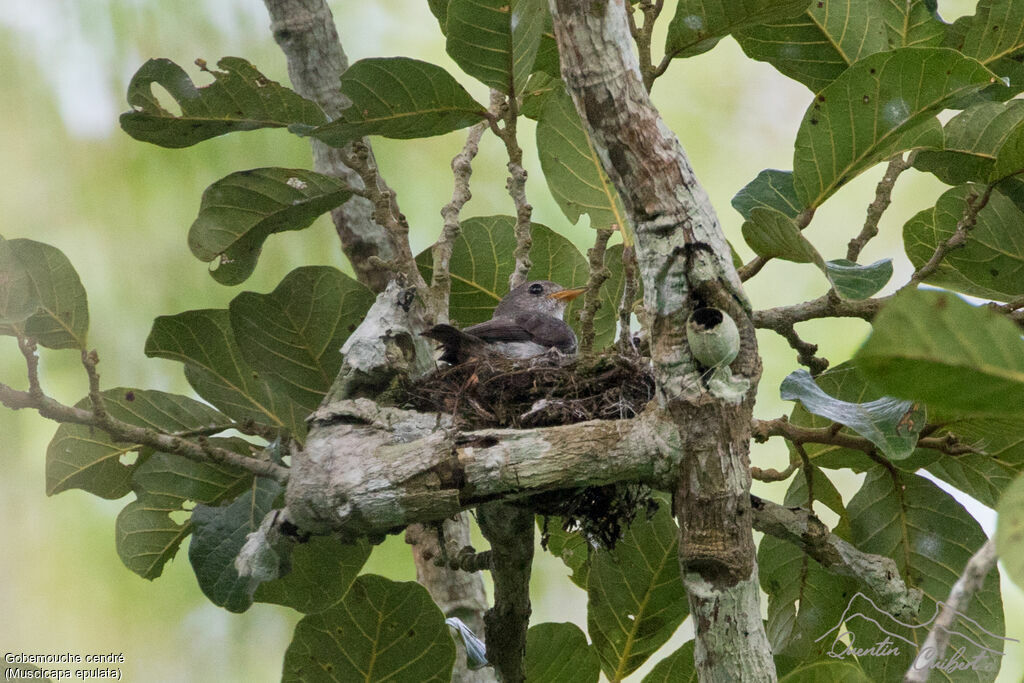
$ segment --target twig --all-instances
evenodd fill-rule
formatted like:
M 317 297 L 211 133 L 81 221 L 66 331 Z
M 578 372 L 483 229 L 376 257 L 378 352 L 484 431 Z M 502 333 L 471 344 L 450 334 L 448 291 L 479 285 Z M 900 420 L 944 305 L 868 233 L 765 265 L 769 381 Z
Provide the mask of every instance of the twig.
M 493 555 L 492 551 L 477 552 L 472 546 L 464 546 L 455 555 L 439 556 L 434 561 L 437 566 L 465 572 L 489 571 L 493 569 Z
M 931 630 L 903 679 L 903 683 L 925 683 L 932 672 L 932 664 L 942 659 L 950 640 L 950 630 L 957 616 L 963 612 L 976 592 L 981 589 L 987 576 L 996 564 L 998 558 L 994 541 L 990 538 L 969 560 L 962 574 L 955 583 L 945 604 L 940 602 L 936 605 L 942 605 L 941 611 L 935 619 Z
M 638 287 L 637 278 L 637 265 L 635 249 L 632 245 L 625 245 L 622 252 L 623 292 L 619 307 L 619 337 L 618 344 L 619 352 L 624 354 L 636 352 L 632 342 L 631 319 L 634 301 L 636 300 Z
M 904 161 L 902 154 L 890 160 L 883 177 L 876 186 L 875 198 L 868 207 L 865 223 L 859 234 L 850 240 L 846 258 L 851 261 L 856 262 L 866 243 L 878 234 L 878 226 L 882 216 L 890 204 L 893 188 L 900 174 L 912 166 L 916 153 L 912 151 Z
M 288 478 L 288 470 L 271 461 L 248 457 L 227 449 L 211 445 L 202 436 L 194 441 L 182 437 L 132 425 L 112 417 L 104 409 L 95 368 L 99 360 L 95 352 L 83 353 L 83 363 L 89 376 L 91 410 L 65 405 L 47 396 L 38 383 L 37 366 L 38 360 L 34 353 L 34 343 L 27 341 L 23 346 L 30 373 L 30 391 L 18 391 L 0 382 L 0 403 L 13 410 L 32 409 L 44 417 L 60 423 L 80 424 L 95 427 L 105 432 L 115 441 L 149 447 L 161 452 L 172 453 L 200 462 L 212 462 L 239 467 L 260 476 L 268 477 L 284 484 Z
M 786 469 L 781 472 L 773 468 L 764 469 L 754 466 L 750 466 L 750 473 L 752 478 L 758 481 L 767 482 L 775 482 L 784 481 L 790 477 L 797 467 L 796 463 L 791 463 Z
M 654 67 L 652 59 L 651 45 L 655 22 L 659 16 L 663 7 L 663 0 L 642 0 L 637 4 L 644 17 L 643 25 L 638 27 L 632 11 L 626 11 L 631 34 L 637 46 L 638 51 L 640 71 L 646 90 L 650 92 L 654 82 L 658 76 L 662 75 L 667 67 L 663 60 L 663 66 Z
M 802 508 L 787 508 L 751 494 L 752 509 L 754 514 L 753 525 L 755 529 L 795 544 L 802 548 L 809 556 L 834 573 L 855 578 L 868 588 L 882 603 L 884 609 L 895 617 L 910 619 L 916 616 L 923 593 L 918 589 L 908 587 L 901 578 L 895 561 L 887 557 L 863 552 L 834 534 L 811 512 Z
M 780 436 L 798 445 L 809 443 L 817 443 L 842 447 L 860 451 L 870 456 L 876 455 L 877 447 L 866 438 L 841 432 L 836 428 L 838 423 L 828 427 L 819 428 L 801 427 L 790 422 L 786 416 L 770 420 L 754 419 L 753 424 L 753 437 L 757 442 L 762 443 L 772 436 Z M 949 433 L 942 436 L 918 438 L 917 447 L 936 450 L 951 456 L 970 454 L 984 454 L 981 450 L 961 442 L 955 434 Z
M 967 199 L 963 216 L 958 223 L 952 237 L 938 245 L 929 260 L 914 272 L 906 285 L 900 289 L 915 288 L 937 270 L 947 255 L 953 250 L 966 244 L 968 235 L 977 222 L 977 217 L 980 212 L 987 204 L 995 185 L 991 183 L 980 196 L 972 192 Z
M 36 352 L 37 348 L 36 342 L 32 339 L 18 335 L 17 338 L 19 349 L 23 355 L 26 361 L 27 374 L 29 385 L 29 395 L 36 400 L 41 400 L 44 396 L 40 383 L 38 371 L 39 358 Z
M 738 273 L 740 280 L 745 282 L 756 275 L 770 259 L 756 255 L 752 260 L 738 269 Z
M 610 227 L 596 230 L 595 242 L 593 247 L 588 249 L 589 275 L 584 296 L 584 305 L 579 317 L 581 325 L 581 335 L 579 347 L 581 352 L 588 352 L 592 350 L 595 339 L 594 319 L 597 311 L 601 307 L 600 288 L 610 275 L 610 271 L 605 264 L 605 254 L 608 242 L 615 230 Z
M 812 375 L 816 376 L 828 368 L 830 361 L 826 358 L 815 356 L 818 349 L 816 344 L 806 342 L 798 335 L 793 324 L 778 320 L 779 325 L 768 327 L 787 340 L 789 344 L 798 354 L 797 362 L 807 367 Z
M 532 206 L 528 203 L 525 191 L 527 174 L 522 165 L 523 150 L 518 146 L 517 133 L 518 105 L 515 97 L 505 100 L 501 118 L 505 124 L 502 128 L 492 121 L 491 130 L 504 142 L 508 159 L 507 166 L 509 173 L 506 185 L 516 209 L 516 222 L 514 230 L 516 239 L 516 247 L 514 251 L 515 266 L 510 279 L 510 289 L 525 283 L 532 265 L 529 255 L 532 244 L 531 227 Z M 492 90 L 492 108 L 493 110 L 496 96 Z
M 452 160 L 451 165 L 454 180 L 452 198 L 450 202 L 442 208 L 441 212 L 444 222 L 442 233 L 432 248 L 433 268 L 430 287 L 436 294 L 441 294 L 446 302 L 450 293 L 450 260 L 454 243 L 461 231 L 460 220 L 461 210 L 471 197 L 470 180 L 472 173 L 472 162 L 479 150 L 479 143 L 488 123 L 484 121 L 470 128 L 464 147 Z M 442 306 L 445 313 L 448 307 Z
M 829 293 L 812 300 L 792 305 L 754 311 L 752 316 L 755 327 L 775 330 L 783 326 L 820 318 L 836 318 L 851 317 L 871 321 L 884 304 L 889 298 L 872 298 L 861 300 L 845 300 Z

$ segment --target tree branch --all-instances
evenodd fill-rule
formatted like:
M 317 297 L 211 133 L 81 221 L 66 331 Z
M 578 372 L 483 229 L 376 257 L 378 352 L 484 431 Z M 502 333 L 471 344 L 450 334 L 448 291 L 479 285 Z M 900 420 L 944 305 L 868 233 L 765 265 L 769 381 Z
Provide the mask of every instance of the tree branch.
M 510 289 L 525 283 L 532 264 L 528 255 L 532 245 L 531 226 L 532 206 L 528 203 L 525 191 L 527 174 L 522 165 L 522 149 L 518 146 L 517 131 L 518 109 L 517 97 L 506 98 L 501 113 L 504 128 L 492 120 L 491 129 L 504 143 L 508 159 L 508 171 L 507 188 L 516 209 L 516 222 L 515 226 L 516 246 L 513 255 L 516 264 L 510 277 Z M 496 97 L 503 97 L 492 91 L 492 109 Z
M 858 235 L 850 240 L 846 258 L 851 261 L 856 262 L 866 243 L 878 234 L 878 226 L 881 218 L 891 202 L 891 195 L 895 184 L 900 174 L 912 166 L 916 153 L 912 151 L 904 161 L 902 154 L 890 160 L 883 177 L 876 186 L 875 198 L 868 207 L 865 223 Z
M 340 92 L 339 79 L 348 67 L 348 60 L 339 41 L 332 14 L 325 0 L 263 0 L 270 16 L 273 35 L 286 57 L 290 80 L 296 92 L 316 102 L 333 121 L 349 103 Z M 331 212 L 344 252 L 352 264 L 358 279 L 375 292 L 382 291 L 394 274 L 380 267 L 380 263 L 401 263 L 400 269 L 415 282 L 419 276 L 414 267 L 410 269 L 408 240 L 399 232 L 375 221 L 373 203 L 360 196 L 353 196 L 348 202 Z M 335 149 L 313 139 L 314 170 L 342 178 L 355 188 L 363 187 L 363 179 L 345 160 L 352 148 Z M 379 179 L 367 190 L 386 191 L 386 185 Z M 372 152 L 368 152 L 369 165 L 375 168 Z
M 894 617 L 910 620 L 916 616 L 922 597 L 920 589 L 908 587 L 901 578 L 895 561 L 887 557 L 863 552 L 834 534 L 810 511 L 800 508 L 788 508 L 751 495 L 754 514 L 754 529 L 797 545 L 820 564 L 834 573 L 854 578 L 867 588 Z
M 872 454 L 877 453 L 877 447 L 869 440 L 863 437 L 838 431 L 836 422 L 831 427 L 814 428 L 798 426 L 789 421 L 786 415 L 772 420 L 754 420 L 753 429 L 754 439 L 761 444 L 773 436 L 780 436 L 796 444 L 816 443 L 837 446 Z M 968 444 L 962 443 L 955 434 L 948 433 L 937 437 L 924 436 L 918 439 L 917 447 L 934 450 L 953 456 L 957 456 L 972 453 L 978 454 L 983 452 Z
M 201 436 L 194 440 L 129 424 L 114 418 L 105 410 L 98 386 L 99 376 L 94 369 L 99 360 L 95 352 L 83 353 L 83 363 L 89 376 L 92 410 L 65 405 L 46 395 L 39 384 L 34 342 L 19 337 L 19 345 L 26 356 L 30 380 L 30 390 L 25 393 L 0 382 L 0 403 L 13 410 L 26 409 L 36 410 L 42 417 L 61 423 L 86 425 L 97 428 L 106 433 L 115 441 L 149 447 L 157 451 L 180 455 L 194 461 L 230 465 L 285 484 L 289 477 L 289 470 L 269 460 L 256 459 L 211 444 Z
M 938 602 L 936 609 L 941 605 L 941 611 L 936 618 L 925 641 L 903 679 L 904 683 L 925 683 L 933 671 L 930 665 L 942 659 L 950 640 L 950 630 L 956 618 L 965 611 L 975 593 L 982 588 L 988 574 L 995 566 L 998 558 L 994 541 L 990 538 L 969 560 L 962 574 L 955 583 L 945 604 Z

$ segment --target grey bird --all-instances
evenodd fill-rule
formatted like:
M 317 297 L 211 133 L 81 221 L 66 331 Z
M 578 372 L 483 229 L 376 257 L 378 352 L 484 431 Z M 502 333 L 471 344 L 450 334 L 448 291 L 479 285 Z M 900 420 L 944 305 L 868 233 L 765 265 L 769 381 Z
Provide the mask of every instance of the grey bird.
M 455 364 L 474 358 L 497 356 L 518 359 L 534 357 L 555 349 L 563 355 L 574 355 L 577 347 L 576 335 L 563 318 L 567 305 L 587 288 L 568 289 L 550 281 L 531 281 L 515 288 L 499 302 L 491 320 L 470 326 L 462 330 L 446 324 L 436 325 L 422 334 L 439 342 L 444 350 L 439 360 Z

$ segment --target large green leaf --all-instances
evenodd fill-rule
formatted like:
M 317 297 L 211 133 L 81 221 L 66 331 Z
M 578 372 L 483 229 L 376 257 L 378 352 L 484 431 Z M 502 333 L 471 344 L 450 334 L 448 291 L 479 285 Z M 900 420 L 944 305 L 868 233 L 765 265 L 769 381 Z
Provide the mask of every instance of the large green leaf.
M 942 44 L 945 34 L 946 25 L 938 16 L 935 8 L 936 0 L 869 0 L 870 4 L 877 3 L 886 26 L 890 47 L 919 47 L 936 46 Z
M 1024 475 L 1018 477 L 999 500 L 997 527 L 995 537 L 998 555 L 1010 578 L 1019 586 L 1024 588 Z
M 732 206 L 746 219 L 750 219 L 752 210 L 756 208 L 762 208 L 773 209 L 790 218 L 795 218 L 801 211 L 793 183 L 793 172 L 773 169 L 765 169 L 759 173 L 757 177 L 738 192 L 731 201 Z
M 821 661 L 810 664 L 791 671 L 779 679 L 779 683 L 872 683 L 871 679 L 867 677 L 863 671 L 856 663 L 848 662 Z
M 362 285 L 334 268 L 323 266 L 307 266 L 291 271 L 269 295 L 245 292 L 233 299 L 229 307 L 232 332 L 248 365 L 272 385 L 288 394 L 307 413 L 313 412 L 320 403 L 337 374 L 342 362 L 340 347 L 366 314 L 374 299 L 373 294 Z
M 779 258 L 798 263 L 813 263 L 824 271 L 825 262 L 815 248 L 803 235 L 792 218 L 772 208 L 753 207 L 748 218 L 742 226 L 742 233 L 745 241 L 758 255 L 767 258 Z
M 523 90 L 534 66 L 548 10 L 544 0 L 450 0 L 448 4 L 446 29 L 448 54 L 469 75 L 506 94 L 518 94 Z
M 461 233 L 454 243 L 450 266 L 451 278 L 450 316 L 462 326 L 489 320 L 497 303 L 508 291 L 508 282 L 514 266 L 512 255 L 515 248 L 514 218 L 510 216 L 473 217 L 463 221 Z M 531 229 L 533 242 L 530 254 L 532 265 L 528 279 L 556 281 L 566 287 L 578 287 L 586 284 L 589 273 L 588 262 L 573 244 L 544 225 L 533 223 Z M 615 245 L 607 249 L 605 262 L 612 274 L 601 290 L 601 305 L 594 320 L 596 334 L 595 349 L 612 342 L 618 317 L 617 312 L 622 292 L 621 245 Z M 417 255 L 417 263 L 425 278 L 429 280 L 432 268 L 430 249 Z M 569 305 L 565 318 L 579 334 L 577 314 L 582 304 L 582 296 Z
M 936 271 L 926 278 L 925 282 L 976 296 L 1005 301 L 1024 294 L 1024 236 L 1020 228 L 1024 221 L 1024 214 L 1013 201 L 997 191 L 993 191 L 986 206 L 978 213 L 976 223 L 963 247 L 949 251 Z M 950 189 L 942 195 L 934 207 L 920 212 L 905 224 L 903 234 L 906 252 L 915 268 L 919 268 L 929 261 L 938 246 L 952 237 L 965 213 L 969 195 L 980 196 L 982 187 L 966 185 Z
M 147 356 L 175 360 L 184 363 L 186 378 L 199 395 L 236 420 L 251 420 L 274 427 L 284 427 L 300 438 L 305 434 L 305 417 L 307 413 L 288 396 L 273 390 L 266 380 L 249 368 L 231 330 L 229 310 L 223 309 L 202 309 L 157 318 L 146 342 L 145 351 Z
M 917 290 L 903 293 L 883 308 L 873 322 L 872 334 L 853 359 L 860 372 L 883 391 L 895 396 L 920 400 L 931 406 L 964 414 L 1018 417 L 1024 415 L 1024 345 L 1018 328 L 1006 318 L 984 307 L 974 307 L 950 293 Z
M 968 108 L 950 120 L 944 127 L 944 142 L 941 150 L 922 150 L 917 154 L 914 164 L 917 169 L 931 172 L 946 184 L 956 185 L 967 182 L 993 182 L 1024 168 L 1024 151 L 1021 147 L 1024 136 L 1024 102 L 1017 100 L 1006 102 L 984 102 Z
M 189 551 L 189 559 L 203 593 L 215 604 L 233 612 L 243 612 L 251 606 L 259 580 L 253 576 L 241 577 L 235 567 L 235 560 L 248 535 L 257 529 L 283 489 L 277 482 L 264 478 L 255 478 L 251 488 L 228 505 L 216 507 L 199 504 L 193 511 L 191 521 L 193 533 Z
M 963 53 L 987 64 L 1024 52 L 1024 6 L 1013 0 L 978 0 L 975 15 L 967 19 L 961 35 L 961 43 L 957 46 Z
M 114 499 L 122 497 L 131 491 L 132 475 L 144 461 L 138 458 L 130 465 L 121 461 L 130 455 L 144 450 L 139 444 L 115 442 L 105 433 L 93 427 L 68 423 L 60 425 L 48 446 L 46 456 L 46 492 L 51 495 L 70 489 L 81 489 L 103 498 Z M 131 425 L 165 433 L 213 432 L 230 428 L 231 421 L 213 408 L 187 397 L 158 391 L 123 388 L 114 388 L 100 393 L 109 416 Z M 91 403 L 87 396 L 76 404 L 77 408 L 91 409 Z
M 794 156 L 794 181 L 798 198 L 805 207 L 816 207 L 845 183 L 869 167 L 902 151 L 923 147 L 941 147 L 941 129 L 934 116 L 949 100 L 975 91 L 988 84 L 993 74 L 976 61 L 945 48 L 900 48 L 892 51 L 872 55 L 857 62 L 819 93 L 805 115 L 797 135 Z
M 897 651 L 884 656 L 861 657 L 859 661 L 871 680 L 898 680 L 907 669 L 930 628 L 939 601 L 946 601 L 954 584 L 972 555 L 987 539 L 976 521 L 954 498 L 924 478 L 906 472 L 893 474 L 878 466 L 869 472 L 862 487 L 847 505 L 853 542 L 862 551 L 892 557 L 906 583 L 922 590 L 924 595 L 917 622 L 910 628 L 865 602 L 851 601 L 846 626 L 855 636 L 855 642 L 869 647 L 887 636 Z M 990 572 L 983 586 L 962 609 L 951 629 L 951 651 L 961 647 L 967 648 L 960 660 L 970 661 L 980 654 L 987 655 L 979 646 L 1002 652 L 1004 627 L 998 572 Z M 937 669 L 933 680 L 992 681 L 998 668 L 998 658 L 982 657 L 995 666 L 991 671 L 968 669 L 949 675 Z M 840 643 L 834 646 L 835 652 L 846 651 L 846 646 Z M 838 634 L 838 630 L 829 634 L 829 643 Z M 869 618 L 857 618 L 857 611 Z
M 918 436 L 925 423 L 925 411 L 910 401 L 886 397 L 863 403 L 851 403 L 834 398 L 823 391 L 806 370 L 798 370 L 791 373 L 783 380 L 780 390 L 782 400 L 798 400 L 810 412 L 851 428 L 874 444 L 891 460 L 904 460 L 912 454 L 916 446 Z
M 0 272 L 0 335 L 14 335 L 19 334 L 33 338 L 42 346 L 53 349 L 85 349 L 89 322 L 89 317 L 86 292 L 74 267 L 62 251 L 48 244 L 23 238 L 3 241 L 0 237 L 0 265 L 8 267 Z
M 319 612 L 335 606 L 346 594 L 370 555 L 371 547 L 364 539 L 352 544 L 343 544 L 335 538 L 326 536 L 316 536 L 295 547 L 290 557 L 291 571 L 281 578 L 259 585 L 254 596 L 257 601 L 285 605 L 305 614 Z
M 296 124 L 303 126 L 318 126 L 326 121 L 325 115 L 317 105 L 264 76 L 246 60 L 234 57 L 226 57 L 217 62 L 221 71 L 201 68 L 214 77 L 214 83 L 197 88 L 182 68 L 168 59 L 150 59 L 135 73 L 128 87 L 127 99 L 133 110 L 120 116 L 121 127 L 133 138 L 170 148 L 186 147 L 210 138 L 236 131 L 286 127 Z M 180 115 L 168 111 L 153 92 L 153 83 L 163 87 L 176 100 Z
M 935 436 L 954 435 L 959 442 L 975 447 L 980 453 L 968 453 L 954 457 L 943 457 L 926 466 L 928 471 L 991 508 L 995 508 L 1000 497 L 1018 473 L 1024 471 L 1024 421 L 1010 418 L 959 418 L 945 423 Z
M 527 683 L 597 683 L 600 673 L 600 664 L 596 652 L 587 642 L 586 636 L 579 627 L 571 623 L 543 623 L 532 626 L 527 633 L 525 665 L 525 679 Z
M 637 669 L 644 661 L 667 641 L 688 613 L 688 602 L 680 577 L 678 558 L 678 530 L 667 507 L 664 503 L 652 519 L 635 521 L 612 551 L 598 553 L 593 556 L 588 578 L 588 631 L 600 658 L 602 670 L 610 680 L 618 681 Z
M 176 455 L 155 453 L 139 466 L 133 477 L 133 487 L 137 499 L 129 504 L 119 514 L 115 525 L 117 552 L 127 567 L 145 579 L 154 579 L 160 575 L 164 566 L 176 553 L 181 543 L 192 530 L 192 521 L 187 519 L 180 523 L 170 516 L 187 512 L 191 503 L 216 505 L 236 497 L 252 485 L 253 477 L 251 473 L 227 466 L 195 462 Z M 251 448 L 242 439 L 211 439 L 214 445 L 247 454 Z
M 694 656 L 695 640 L 689 640 L 674 652 L 663 659 L 644 677 L 643 683 L 697 683 L 699 679 L 694 664 Z
M 23 327 L 16 324 L 22 323 L 39 309 L 40 301 L 28 271 L 21 262 L 15 249 L 0 235 L 0 334 L 13 334 L 15 328 Z
M 746 54 L 754 59 L 768 62 L 782 73 L 802 83 L 816 93 L 834 80 L 853 63 L 871 54 L 890 49 L 885 18 L 887 14 L 877 0 L 830 0 L 826 2 L 812 2 L 805 13 L 792 18 L 752 27 L 736 32 L 735 37 Z
M 590 566 L 591 546 L 579 531 L 567 531 L 562 528 L 562 520 L 558 518 L 546 518 L 547 522 L 547 550 L 553 555 L 560 558 L 563 562 L 573 573 L 568 577 L 574 584 L 586 590 Z M 538 524 L 542 525 L 542 520 L 538 516 Z
M 341 603 L 327 610 L 306 616 L 297 624 L 293 639 L 285 655 L 282 681 L 308 683 L 344 681 L 407 681 L 448 683 L 457 650 L 443 615 L 431 599 L 425 588 L 414 582 L 399 583 L 374 575 L 362 575 L 354 582 Z
M 219 283 L 227 285 L 240 284 L 252 274 L 265 240 L 272 234 L 285 231 L 300 230 L 310 226 L 318 216 L 344 203 L 351 195 L 346 183 L 340 179 L 306 170 L 271 167 L 235 172 L 209 186 L 203 193 L 199 214 L 190 229 L 188 238 L 189 246 L 195 256 L 202 261 L 219 260 L 216 268 L 210 272 Z
M 713 48 L 721 38 L 742 28 L 790 18 L 803 13 L 811 2 L 807 0 L 745 0 L 741 2 L 716 0 L 680 0 L 668 29 L 665 52 L 670 57 L 688 57 L 703 53 Z
M 627 231 L 629 225 L 624 208 L 618 194 L 603 168 L 599 157 L 584 129 L 574 104 L 563 87 L 545 97 L 537 125 L 537 146 L 541 164 L 549 189 L 570 222 L 576 224 L 581 214 L 588 214 L 592 228 L 620 227 Z
M 487 112 L 446 70 L 430 63 L 404 57 L 363 59 L 350 66 L 341 77 L 341 91 L 352 102 L 337 119 L 310 131 L 311 135 L 332 146 L 341 147 L 362 136 L 373 135 L 402 139 L 431 137 L 472 125 L 483 118 Z

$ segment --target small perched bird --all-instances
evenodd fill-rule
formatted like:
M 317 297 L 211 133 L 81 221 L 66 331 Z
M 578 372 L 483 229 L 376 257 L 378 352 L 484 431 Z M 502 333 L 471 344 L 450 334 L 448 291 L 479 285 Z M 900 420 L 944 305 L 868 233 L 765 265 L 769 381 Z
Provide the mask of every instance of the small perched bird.
M 568 304 L 586 289 L 582 288 L 567 289 L 551 281 L 531 281 L 515 288 L 499 302 L 491 320 L 470 326 L 461 331 L 451 325 L 443 324 L 436 325 L 422 334 L 441 343 L 443 350 L 440 360 L 454 364 L 460 363 L 469 359 L 496 355 L 515 359 L 530 358 L 555 349 L 563 355 L 575 354 L 577 346 L 576 336 L 563 317 Z

